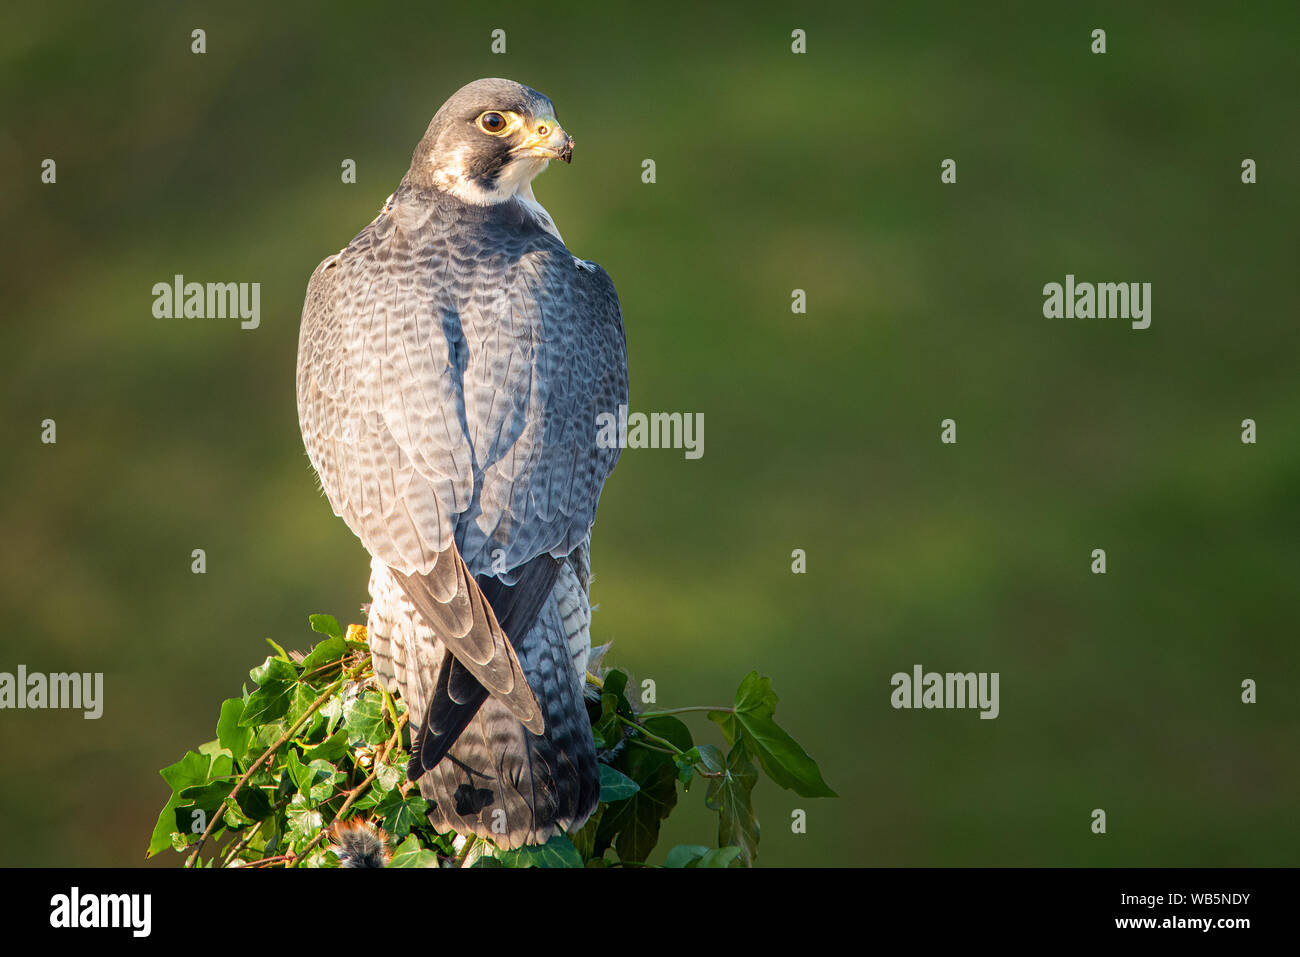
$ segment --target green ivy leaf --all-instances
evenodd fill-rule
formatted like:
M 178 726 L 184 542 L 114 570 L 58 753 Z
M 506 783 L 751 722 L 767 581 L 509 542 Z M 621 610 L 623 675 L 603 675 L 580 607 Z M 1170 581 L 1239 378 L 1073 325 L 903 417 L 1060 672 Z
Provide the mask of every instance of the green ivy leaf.
M 300 792 L 310 786 L 310 771 L 303 765 L 294 749 L 290 746 L 284 754 L 283 761 L 284 766 L 289 775 L 290 779 Z
M 593 724 L 593 737 L 595 745 L 598 749 L 612 749 L 623 739 L 623 726 L 617 717 L 617 698 L 612 695 L 602 695 L 600 704 L 601 712 L 599 717 Z
M 665 868 L 684 868 L 690 866 L 708 853 L 710 849 L 702 845 L 679 844 L 669 851 L 665 861 Z
M 302 662 L 303 673 L 307 674 L 328 664 L 342 659 L 346 652 L 346 643 L 341 635 L 332 635 L 317 644 Z M 335 628 L 339 625 L 331 618 Z
M 150 857 L 173 845 L 172 836 L 177 827 L 176 810 L 183 803 L 179 793 L 189 787 L 206 783 L 212 758 L 189 750 L 179 762 L 162 769 L 159 773 L 172 789 L 172 794 L 160 813 L 150 840 L 146 856 Z
M 394 868 L 435 868 L 439 866 L 438 857 L 436 852 L 422 848 L 416 836 L 412 835 L 400 844 L 394 852 L 387 867 Z
M 405 798 L 400 790 L 392 790 L 376 807 L 376 815 L 384 815 L 382 827 L 395 842 L 404 839 L 416 825 L 424 821 L 428 810 L 428 802 L 417 794 Z
M 729 755 L 722 777 L 711 779 L 706 794 L 706 806 L 719 812 L 718 847 L 736 846 L 739 850 L 742 862 L 750 867 L 756 858 L 759 835 L 759 826 L 752 809 L 751 795 L 758 778 L 758 772 L 744 751 L 743 744 L 738 743 Z
M 210 780 L 221 779 L 231 779 L 233 784 L 234 772 L 233 759 L 223 751 L 217 751 L 211 754 L 212 762 L 209 769 L 208 776 Z M 208 743 L 215 747 L 216 741 Z
M 774 722 L 774 713 L 778 698 L 772 690 L 770 679 L 759 676 L 757 672 L 751 672 L 742 682 L 737 692 L 734 713 L 711 711 L 707 716 L 722 727 L 729 744 L 735 745 L 742 738 L 748 749 L 758 760 L 763 769 L 774 782 L 805 797 L 836 797 L 836 793 L 826 784 L 816 763 L 793 738 Z
M 373 789 L 383 792 L 392 790 L 400 785 L 405 779 L 405 770 L 404 766 L 386 761 L 375 770 L 375 778 L 372 784 Z
M 326 800 L 335 792 L 335 780 L 343 777 L 330 763 L 318 759 L 305 764 L 299 759 L 294 749 L 290 748 L 286 754 L 285 765 L 294 784 L 308 807 L 314 807 Z
M 646 719 L 641 722 L 645 729 L 652 734 L 667 741 L 680 750 L 688 752 L 694 748 L 694 743 L 690 732 L 686 725 L 674 716 L 659 716 Z
M 253 730 L 240 724 L 245 705 L 241 698 L 231 698 L 222 702 L 219 719 L 216 730 L 220 745 L 228 751 L 235 761 L 242 761 L 254 738 Z
M 325 801 L 335 794 L 339 785 L 345 780 L 346 775 L 339 771 L 329 762 L 319 759 L 313 759 L 307 766 L 314 772 L 311 793 L 312 797 L 319 802 Z
M 326 867 L 329 857 L 325 849 L 318 847 L 310 852 L 303 860 L 300 866 L 307 868 L 321 868 Z
M 183 803 L 182 810 L 187 806 L 191 806 L 201 809 L 210 816 L 214 814 L 233 788 L 234 782 L 228 780 L 212 782 L 208 784 L 189 787 L 183 790 L 180 795 Z
M 273 656 L 266 658 L 263 664 L 250 670 L 249 674 L 251 679 L 260 687 L 268 681 L 282 681 L 293 682 L 297 680 L 298 670 L 291 662 Z
M 327 614 L 314 614 L 309 616 L 309 624 L 313 631 L 335 638 L 343 639 L 344 633 L 339 623 L 335 617 Z
M 621 709 L 624 714 L 631 717 L 631 709 L 625 695 L 625 691 L 628 680 L 628 674 L 618 669 L 612 669 L 605 677 L 602 688 L 602 696 L 606 694 L 613 696 L 621 705 Z
M 285 813 L 281 812 L 268 817 L 254 835 L 245 851 L 240 853 L 241 858 L 247 860 L 255 860 L 267 856 L 273 856 L 284 838 L 284 831 L 287 826 Z
M 598 856 L 595 852 L 596 835 L 606 807 L 602 804 L 597 806 L 597 808 L 581 829 L 568 835 L 584 861 L 589 863 L 592 858 Z
M 174 824 L 171 830 L 173 835 L 172 840 L 173 846 L 175 842 L 174 834 L 179 834 L 183 836 L 186 842 L 192 842 L 200 836 L 215 812 L 216 807 L 199 807 L 182 797 L 181 804 L 176 808 Z
M 693 865 L 698 868 L 727 868 L 740 858 L 742 852 L 739 847 L 728 846 L 710 850 Z
M 283 717 L 288 725 L 294 725 L 311 707 L 319 696 L 319 692 L 315 691 L 306 683 L 298 682 L 293 690 L 289 706 Z M 315 733 L 323 730 L 325 719 L 317 710 L 303 727 L 298 730 L 297 737 L 302 738 L 309 738 Z
M 249 697 L 239 721 L 242 726 L 264 725 L 285 715 L 288 711 L 297 682 L 297 671 L 291 663 L 270 656 L 263 665 L 250 671 L 250 676 L 260 686 Z
M 315 836 L 323 826 L 323 819 L 320 811 L 310 807 L 304 795 L 296 793 L 290 803 L 287 812 L 288 825 L 285 836 L 291 846 L 298 850 Z
M 600 793 L 599 800 L 603 803 L 610 803 L 622 800 L 635 794 L 639 789 L 639 785 L 633 780 L 609 765 L 601 764 L 599 768 L 600 782 Z
M 740 848 L 732 846 L 714 849 L 699 845 L 678 845 L 670 851 L 665 862 L 665 868 L 727 868 L 740 857 Z
M 233 773 L 233 761 L 228 751 L 222 747 L 218 741 L 215 739 L 198 746 L 196 750 L 201 754 L 213 761 L 208 774 L 209 780 L 221 777 L 231 777 Z
M 713 744 L 698 745 L 695 750 L 698 756 L 697 760 L 709 773 L 714 774 L 721 772 L 726 767 L 726 760 L 721 750 Z
M 160 774 L 172 788 L 174 793 L 196 785 L 208 783 L 211 758 L 189 750 L 181 760 L 161 770 Z
M 694 749 L 682 755 L 673 755 L 674 764 L 676 765 L 679 779 L 683 785 L 684 790 L 689 791 L 689 786 L 695 772 L 694 765 L 699 760 L 698 749 Z
M 605 676 L 601 694 L 601 715 L 593 724 L 593 734 L 596 746 L 601 749 L 610 749 L 617 745 L 624 737 L 624 728 L 617 716 L 620 715 L 628 719 L 634 719 L 634 712 L 625 694 L 628 677 L 624 672 L 614 669 Z
M 309 763 L 317 759 L 332 762 L 336 762 L 346 754 L 348 749 L 347 733 L 341 730 L 332 735 L 315 747 L 305 752 L 304 759 Z
M 517 868 L 528 867 L 551 868 L 583 868 L 583 858 L 567 836 L 560 834 L 551 837 L 545 845 L 530 845 L 507 851 L 498 851 L 496 856 L 504 866 Z
M 255 731 L 254 746 L 257 750 L 258 756 L 282 738 L 287 729 L 283 721 L 277 719 L 270 724 L 259 726 L 253 726 Z M 241 723 L 243 719 L 241 715 Z
M 258 787 L 252 787 L 246 784 L 235 796 L 235 801 L 240 811 L 245 817 L 254 822 L 264 820 L 270 817 L 273 811 L 272 804 L 264 791 Z
M 375 692 L 365 692 L 353 701 L 350 707 L 344 706 L 344 726 L 347 731 L 349 742 L 354 745 L 360 743 L 375 745 L 382 743 L 390 736 L 385 721 L 385 712 L 381 696 Z
M 373 808 L 380 804 L 388 795 L 384 792 L 371 786 L 352 804 L 352 810 L 358 812 Z
M 250 826 L 253 822 L 246 816 L 242 812 L 238 805 L 225 805 L 222 819 L 224 826 L 234 830 L 242 830 Z

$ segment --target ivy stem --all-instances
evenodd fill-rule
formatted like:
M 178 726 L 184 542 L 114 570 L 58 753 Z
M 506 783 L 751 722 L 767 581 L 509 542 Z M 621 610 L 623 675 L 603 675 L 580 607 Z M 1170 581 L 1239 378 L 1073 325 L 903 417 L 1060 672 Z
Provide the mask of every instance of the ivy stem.
M 642 718 L 647 718 L 673 715 L 694 712 L 711 712 L 715 711 L 735 714 L 734 707 L 689 706 L 669 709 L 641 712 L 639 716 Z
M 314 679 L 333 669 L 341 667 L 342 663 L 341 658 L 318 666 L 309 671 L 305 671 L 299 677 L 299 681 L 306 682 L 310 679 Z
M 466 836 L 466 841 L 465 845 L 457 859 L 457 868 L 463 868 L 472 850 L 478 841 L 478 835 L 471 834 Z
M 223 867 L 227 866 L 237 855 L 251 840 L 256 834 L 264 821 L 257 821 L 248 831 L 248 833 L 236 844 L 232 848 L 223 858 L 222 863 Z
M 670 749 L 673 754 L 680 755 L 687 753 L 683 751 L 669 741 L 650 732 L 638 723 L 616 713 L 615 716 L 621 722 L 630 727 L 634 728 L 642 735 L 650 740 L 654 741 L 663 745 Z
M 633 737 L 627 739 L 627 743 L 649 750 L 659 753 L 672 755 L 674 752 L 667 749 Z

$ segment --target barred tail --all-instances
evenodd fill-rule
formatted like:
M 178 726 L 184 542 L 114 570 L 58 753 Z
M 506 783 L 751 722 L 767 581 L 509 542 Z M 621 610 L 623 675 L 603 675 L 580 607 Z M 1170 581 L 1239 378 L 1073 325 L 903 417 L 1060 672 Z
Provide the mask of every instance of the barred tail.
M 502 702 L 488 695 L 443 759 L 419 778 L 420 793 L 433 803 L 428 816 L 436 828 L 487 837 L 503 849 L 542 843 L 561 830 L 570 831 L 581 827 L 598 805 L 599 777 L 590 724 L 583 696 L 583 682 L 575 668 L 558 606 L 549 601 L 519 653 L 522 666 L 544 712 L 545 730 L 540 736 L 529 732 Z
M 410 717 L 412 749 L 408 778 L 418 781 L 422 795 L 433 803 L 429 817 L 437 829 L 482 836 L 505 848 L 544 842 L 561 829 L 571 831 L 581 826 L 594 811 L 599 799 L 599 774 L 583 692 L 590 649 L 590 608 L 587 598 L 588 575 L 585 548 L 563 561 L 557 576 L 547 580 L 548 591 L 522 641 L 509 632 L 520 667 L 542 710 L 543 734 L 532 734 L 500 699 L 492 695 L 450 653 L 379 560 L 373 561 L 367 632 L 376 670 L 389 689 L 403 696 Z

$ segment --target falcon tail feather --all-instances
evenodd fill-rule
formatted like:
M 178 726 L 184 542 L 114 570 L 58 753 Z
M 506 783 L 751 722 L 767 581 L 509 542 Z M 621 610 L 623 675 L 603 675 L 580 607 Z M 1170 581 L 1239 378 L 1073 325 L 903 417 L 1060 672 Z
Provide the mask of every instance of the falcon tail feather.
M 445 755 L 488 697 L 489 691 L 461 661 L 448 651 L 444 659 L 435 691 L 429 702 L 408 766 L 408 779 L 414 781 L 435 766 Z M 493 576 L 476 576 L 476 583 L 489 604 L 507 640 L 516 648 L 512 635 L 528 636 L 559 575 L 560 561 L 547 554 L 540 554 L 519 568 L 513 586 Z
M 439 680 L 412 748 L 407 774 L 409 781 L 416 781 L 441 761 L 488 698 L 490 692 L 447 651 L 439 675 Z M 455 693 L 450 689 L 456 685 Z
M 441 761 L 418 778 L 421 795 L 432 802 L 428 817 L 437 829 L 481 835 L 504 849 L 545 842 L 556 833 L 580 828 L 599 802 L 599 774 L 583 688 L 574 670 L 567 646 L 560 641 L 540 641 L 522 655 L 545 711 L 546 729 L 540 736 L 527 730 L 497 696 L 487 695 Z M 554 633 L 559 621 L 539 623 L 539 631 Z

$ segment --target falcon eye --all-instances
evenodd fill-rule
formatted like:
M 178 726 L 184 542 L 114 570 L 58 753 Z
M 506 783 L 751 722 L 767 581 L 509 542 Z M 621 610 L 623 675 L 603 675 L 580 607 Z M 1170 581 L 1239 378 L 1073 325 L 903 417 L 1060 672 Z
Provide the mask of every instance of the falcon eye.
M 538 126 L 536 130 L 537 134 L 541 136 L 545 136 L 549 134 L 549 127 L 543 124 Z
M 494 135 L 499 134 L 504 131 L 508 124 L 507 120 L 501 113 L 490 111 L 481 115 L 478 122 L 483 131 Z

